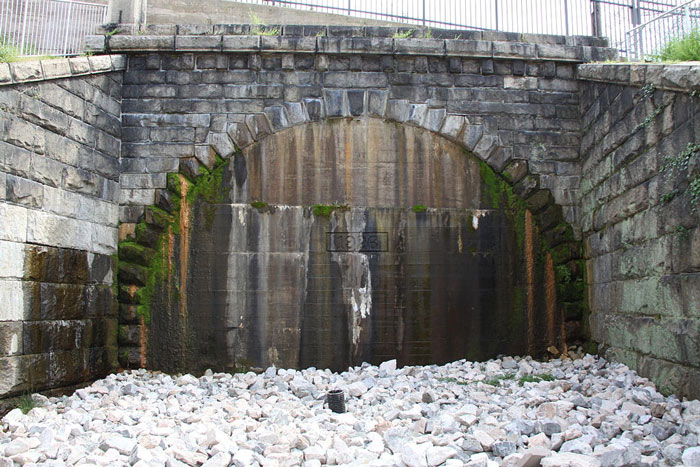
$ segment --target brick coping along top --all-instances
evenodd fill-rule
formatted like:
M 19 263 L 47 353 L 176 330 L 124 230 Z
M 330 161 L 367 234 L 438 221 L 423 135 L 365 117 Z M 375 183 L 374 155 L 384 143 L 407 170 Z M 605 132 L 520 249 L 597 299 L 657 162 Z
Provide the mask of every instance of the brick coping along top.
M 608 47 L 606 39 L 587 36 L 557 36 L 488 31 L 359 26 L 254 25 L 246 24 L 224 25 L 148 25 L 135 32 L 132 25 L 104 25 L 102 34 L 86 37 L 86 50 L 103 53 L 176 52 L 257 52 L 274 53 L 381 54 L 443 56 L 578 62 L 601 61 L 615 59 L 618 51 Z

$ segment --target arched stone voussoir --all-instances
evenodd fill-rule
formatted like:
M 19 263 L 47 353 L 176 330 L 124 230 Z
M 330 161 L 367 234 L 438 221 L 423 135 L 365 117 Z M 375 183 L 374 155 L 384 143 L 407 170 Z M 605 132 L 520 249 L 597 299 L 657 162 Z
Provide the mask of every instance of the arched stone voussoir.
M 222 158 L 227 159 L 235 152 L 237 151 L 237 147 L 228 134 L 223 132 L 221 133 L 210 132 L 207 137 L 209 146 Z M 205 163 L 205 165 L 209 165 Z

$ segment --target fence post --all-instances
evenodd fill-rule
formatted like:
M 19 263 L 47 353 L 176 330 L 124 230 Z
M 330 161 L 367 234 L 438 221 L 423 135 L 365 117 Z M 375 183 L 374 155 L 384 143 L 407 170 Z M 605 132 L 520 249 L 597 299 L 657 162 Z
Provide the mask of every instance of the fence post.
M 683 36 L 684 36 L 688 35 L 691 31 L 691 24 L 690 7 L 686 5 L 686 6 L 683 7 Z
M 569 25 L 569 4 L 568 0 L 564 0 L 564 4 L 565 16 L 564 14 L 566 36 L 569 36 L 569 30 L 570 32 Z
M 348 0 L 348 4 L 347 11 L 348 16 L 352 15 L 351 14 L 351 0 Z
M 24 55 L 25 40 L 26 36 L 26 31 L 28 14 L 29 0 L 25 0 L 24 9 L 23 15 L 24 15 L 23 19 L 20 46 L 20 54 Z
M 601 18 L 600 5 L 597 0 L 590 0 L 593 6 L 592 11 L 592 32 L 594 36 L 599 37 L 603 36 L 602 31 Z
M 495 30 L 499 31 L 499 5 L 498 0 L 494 0 L 495 20 Z
M 426 0 L 422 0 L 422 24 L 425 28 L 426 22 Z
M 65 56 L 67 53 L 68 43 L 69 37 L 69 33 L 71 29 L 72 13 L 72 9 L 73 3 L 71 2 L 68 7 L 68 11 L 66 21 L 66 29 L 64 37 L 63 48 L 63 55 Z

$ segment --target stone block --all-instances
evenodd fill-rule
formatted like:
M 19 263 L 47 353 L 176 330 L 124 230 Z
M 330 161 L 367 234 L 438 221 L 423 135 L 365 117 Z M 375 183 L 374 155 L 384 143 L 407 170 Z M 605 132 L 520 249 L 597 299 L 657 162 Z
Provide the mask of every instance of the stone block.
M 358 116 L 363 114 L 365 109 L 365 91 L 349 90 L 347 92 L 348 106 L 350 115 L 354 116 Z
M 218 133 L 210 132 L 208 136 L 208 143 L 214 150 L 218 154 L 223 158 L 226 159 L 228 158 L 235 152 L 236 148 L 234 144 L 231 140 L 227 133 Z
M 388 102 L 388 92 L 380 90 L 368 90 L 367 93 L 367 98 L 368 114 L 373 116 L 384 117 L 386 113 L 386 110 Z
M 208 114 L 127 114 L 123 117 L 125 126 L 149 127 L 181 127 L 210 128 L 211 116 Z
M 26 242 L 27 238 L 27 225 L 28 211 L 26 207 L 3 203 L 0 203 L 0 219 L 3 219 L 0 223 L 0 240 L 4 240 L 14 242 Z
M 87 57 L 92 72 L 102 72 L 111 71 L 112 67 L 112 63 L 111 59 L 109 55 L 98 55 Z
M 91 223 L 56 215 L 51 213 L 31 210 L 28 213 L 27 241 L 38 244 L 85 250 L 90 250 L 90 244 L 92 240 Z
M 467 124 L 464 128 L 461 138 L 462 144 L 470 151 L 475 151 L 484 134 L 484 129 L 483 125 L 475 125 Z M 486 160 L 485 158 L 481 160 Z
M 493 54 L 493 47 L 491 41 L 473 40 L 446 40 L 445 42 L 446 52 L 448 56 L 455 57 L 461 56 L 464 57 L 491 57 Z
M 239 148 L 244 148 L 248 146 L 254 142 L 253 136 L 251 134 L 247 126 L 244 122 L 238 122 L 236 123 L 230 123 L 227 128 L 227 132 L 232 142 Z
M 153 174 L 147 173 L 143 174 L 137 173 L 125 173 L 120 175 L 120 186 L 127 189 L 136 188 L 146 189 L 149 188 L 166 188 L 166 173 L 161 173 Z
M 409 118 L 411 110 L 411 105 L 405 100 L 397 100 L 393 99 L 389 101 L 387 107 L 386 118 L 398 122 L 405 122 Z
M 0 326 L 0 356 L 8 356 L 19 355 L 23 353 L 23 325 L 21 321 L 17 321 L 15 322 L 3 322 Z
M 446 115 L 445 109 L 429 109 L 424 120 L 423 125 L 426 129 L 438 133 L 442 127 Z
M 296 37 L 274 36 L 260 36 L 260 49 L 263 50 L 286 51 L 305 52 L 311 53 L 316 51 L 316 37 Z
M 0 83 L 7 83 L 11 82 L 12 78 L 9 65 L 8 63 L 4 63 L 0 64 Z
M 379 88 L 388 86 L 388 79 L 385 73 L 377 72 L 327 72 L 323 78 L 324 86 L 332 88 Z
M 218 51 L 222 50 L 222 36 L 209 36 L 203 35 L 199 36 L 181 35 L 175 36 L 175 49 L 179 52 L 185 51 L 183 52 L 195 51 L 199 52 L 210 51 Z
M 6 199 L 11 202 L 33 208 L 41 208 L 43 204 L 43 187 L 40 183 L 7 174 Z
M 346 93 L 342 90 L 331 90 L 325 89 L 323 92 L 325 107 L 325 115 L 329 118 L 347 116 Z
M 120 192 L 119 205 L 129 205 L 144 206 L 154 204 L 155 196 L 155 189 L 122 189 Z
M 263 114 L 247 115 L 245 122 L 253 138 L 257 141 L 259 141 L 266 136 L 272 134 L 272 129 L 268 120 L 266 114 L 262 113 Z
M 325 115 L 324 108 L 324 102 L 320 99 L 310 98 L 312 99 L 305 99 L 303 101 L 306 113 L 308 115 L 309 121 L 319 121 L 323 119 Z
M 271 126 L 272 130 L 276 132 L 284 129 L 290 126 L 289 120 L 288 120 L 284 106 L 272 106 L 265 109 L 264 112 L 267 116 Z
M 399 54 L 418 55 L 444 55 L 446 51 L 445 42 L 450 42 L 445 40 L 436 39 L 396 38 L 394 38 L 394 51 Z
M 207 35 L 211 36 L 213 33 L 213 29 L 214 29 L 212 24 L 177 24 L 177 35 L 182 36 L 203 36 Z
M 137 51 L 141 52 L 150 51 L 170 51 L 175 50 L 175 36 L 162 36 L 114 35 L 107 38 L 109 50 L 116 51 Z
M 296 125 L 307 121 L 307 117 L 304 110 L 304 106 L 299 102 L 286 102 L 284 105 L 286 114 L 290 125 Z
M 449 139 L 454 140 L 459 136 L 464 126 L 468 121 L 464 116 L 454 115 L 450 115 L 448 114 L 444 120 L 443 124 L 440 130 L 440 133 Z
M 0 278 L 7 279 L 21 279 L 24 275 L 24 243 L 12 242 L 0 240 Z
M 40 62 L 44 78 L 46 79 L 59 78 L 71 76 L 71 72 L 70 65 L 68 59 L 54 59 L 50 60 L 43 60 Z
M 15 280 L 0 279 L 0 322 L 7 321 L 20 321 L 24 319 L 24 292 L 21 281 Z
M 531 43 L 494 41 L 492 44 L 493 58 L 536 58 L 536 45 Z
M 125 55 L 110 55 L 110 56 L 112 63 L 112 69 L 116 71 L 121 71 L 126 69 L 127 67 L 127 56 Z
M 72 74 L 76 75 L 81 74 L 85 74 L 90 72 L 90 65 L 88 57 L 73 57 L 68 59 L 70 68 Z
M 21 82 L 39 80 L 43 78 L 43 73 L 40 61 L 29 61 L 25 62 L 20 62 L 10 63 L 10 71 L 14 82 Z
M 40 154 L 45 154 L 46 142 L 45 135 L 37 128 L 31 124 L 19 119 L 11 119 L 5 126 L 5 133 L 3 137 L 4 141 L 12 145 Z M 26 159 L 28 163 L 29 158 Z
M 91 224 L 92 232 L 91 236 L 92 242 L 89 251 L 105 255 L 111 255 L 117 252 L 118 229 L 117 228 L 100 224 Z
M 260 44 L 261 36 L 223 36 L 222 48 L 224 52 L 245 52 L 260 51 Z

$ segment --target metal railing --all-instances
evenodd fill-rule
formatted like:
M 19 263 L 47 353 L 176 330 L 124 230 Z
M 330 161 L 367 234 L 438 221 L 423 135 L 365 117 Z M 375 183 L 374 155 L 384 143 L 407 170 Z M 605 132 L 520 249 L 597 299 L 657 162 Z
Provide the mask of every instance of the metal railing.
M 15 47 L 20 56 L 63 56 L 80 54 L 83 49 L 84 37 L 94 32 L 96 26 L 106 22 L 107 5 L 68 0 L 0 0 L 0 45 Z
M 248 3 L 287 7 L 303 10 L 347 15 L 362 18 L 388 21 L 435 28 L 458 29 L 494 30 L 542 34 L 577 35 L 591 35 L 590 0 L 401 0 L 395 1 L 359 0 L 242 0 Z
M 567 35 L 591 35 L 609 38 L 611 46 L 619 49 L 624 56 L 626 52 L 625 32 L 678 6 L 681 0 L 388 0 L 384 1 L 370 0 L 238 0 L 247 3 L 286 7 L 303 10 L 347 15 L 362 18 L 388 21 L 428 27 L 459 29 L 496 30 L 516 32 Z
M 628 31 L 625 36 L 625 46 L 628 58 L 635 60 L 642 60 L 659 53 L 662 48 L 671 40 L 689 34 L 692 30 L 700 28 L 700 1 L 692 0 L 663 13 L 648 21 Z

